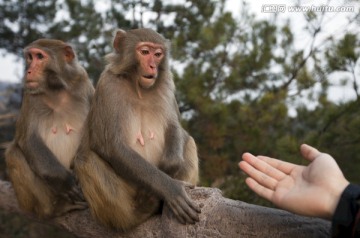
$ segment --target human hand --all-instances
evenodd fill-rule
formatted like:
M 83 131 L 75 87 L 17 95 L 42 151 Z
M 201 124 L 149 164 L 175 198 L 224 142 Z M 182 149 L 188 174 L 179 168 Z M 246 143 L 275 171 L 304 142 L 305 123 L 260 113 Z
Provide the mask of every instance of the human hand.
M 319 217 L 327 219 L 331 219 L 343 191 L 349 183 L 343 175 L 335 160 L 330 155 L 320 152 L 316 149 L 303 143 L 300 148 L 301 153 L 304 158 L 312 163 L 307 166 L 302 166 L 290 163 L 264 156 L 258 156 L 256 157 L 249 153 L 244 153 L 242 157 L 244 160 L 239 163 L 239 167 L 249 176 L 246 180 L 247 185 L 256 193 L 260 196 L 270 201 L 280 208 L 302 215 Z

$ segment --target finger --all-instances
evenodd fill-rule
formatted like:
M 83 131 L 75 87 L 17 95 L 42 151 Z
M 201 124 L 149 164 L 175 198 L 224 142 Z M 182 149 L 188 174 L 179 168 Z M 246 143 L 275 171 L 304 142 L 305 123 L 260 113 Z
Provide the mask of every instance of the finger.
M 255 192 L 255 193 L 264 198 L 271 201 L 272 198 L 274 194 L 274 191 L 265 187 L 258 183 L 253 179 L 251 178 L 247 178 L 245 181 L 249 188 Z
M 185 218 L 187 222 L 188 223 L 193 224 L 197 221 L 199 221 L 199 217 L 198 213 L 202 211 L 194 204 L 193 203 L 190 199 L 186 198 L 186 204 L 184 204 L 183 210 L 185 213 Z
M 186 201 L 188 205 L 188 206 L 190 209 L 191 213 L 195 215 L 194 218 L 196 215 L 196 219 L 198 219 L 198 213 L 201 213 L 201 210 L 199 206 L 188 197 L 186 197 Z
M 185 198 L 186 201 L 189 206 L 198 213 L 201 213 L 201 211 L 200 207 L 195 204 L 188 195 L 186 195 Z M 188 191 L 186 191 L 186 189 L 194 189 L 196 186 L 193 184 L 186 182 L 181 181 L 185 184 L 185 189 L 186 193 L 188 193 Z
M 250 163 L 254 160 L 256 160 L 256 156 L 255 156 L 250 153 L 246 152 L 247 153 L 243 153 L 242 158 L 243 160 L 248 162 Z
M 284 161 L 272 158 L 265 156 L 257 156 L 258 159 L 263 161 L 280 171 L 284 173 L 285 174 L 290 174 L 293 169 L 294 169 L 295 165 Z
M 302 144 L 300 148 L 301 153 L 303 157 L 309 161 L 313 161 L 316 158 L 321 155 L 321 152 L 319 151 L 315 148 L 306 144 Z
M 79 201 L 83 200 L 83 197 L 81 193 L 77 188 L 78 187 L 74 187 L 69 191 L 69 195 L 71 199 L 76 200 L 81 200 Z
M 174 214 L 177 220 L 182 224 L 186 224 L 186 215 L 184 215 L 181 209 L 175 204 L 168 203 L 169 206 L 171 210 Z
M 185 211 L 186 217 L 186 219 L 187 223 L 191 224 L 195 224 L 194 223 L 199 221 L 199 215 L 198 215 L 199 213 L 195 210 L 194 210 L 188 206 Z
M 183 209 L 182 214 L 185 221 L 185 224 L 195 224 L 196 221 L 200 221 L 199 220 L 197 213 L 193 214 L 189 211 L 184 211 Z
M 264 157 L 264 159 L 275 160 L 268 157 L 262 156 L 256 157 L 250 154 L 251 153 L 246 153 L 243 155 L 243 159 L 256 169 L 262 172 L 268 176 L 277 180 L 281 180 L 286 174 L 282 171 L 277 168 L 271 164 L 267 163 L 261 159 L 258 159 Z
M 174 210 L 176 210 L 176 213 L 183 218 L 180 220 L 185 220 L 186 223 L 193 224 L 197 221 L 199 221 L 199 217 L 198 213 L 202 212 L 201 211 L 199 207 L 184 193 L 183 196 L 179 197 L 177 200 L 174 204 Z
M 187 222 L 192 224 L 196 221 L 200 221 L 199 220 L 198 212 L 199 213 L 202 211 L 200 209 L 192 200 L 187 194 L 184 190 L 183 192 L 183 195 L 178 197 L 176 204 L 175 203 L 176 209 L 177 209 L 179 214 L 181 214 L 186 221 Z
M 84 208 L 88 208 L 88 203 L 87 202 L 79 201 L 75 201 L 74 204 L 80 206 Z
M 273 190 L 274 190 L 279 181 L 274 178 L 269 176 L 256 168 L 255 168 L 250 164 L 245 161 L 241 161 L 240 164 L 240 168 L 248 175 L 258 183 L 261 185 Z M 264 162 L 260 161 L 263 163 L 266 163 Z

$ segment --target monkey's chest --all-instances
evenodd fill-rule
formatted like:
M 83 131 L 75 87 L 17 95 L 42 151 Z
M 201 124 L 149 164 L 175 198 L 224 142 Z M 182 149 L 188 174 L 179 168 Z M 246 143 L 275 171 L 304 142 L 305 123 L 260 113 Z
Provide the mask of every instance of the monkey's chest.
M 81 126 L 77 124 L 76 125 L 67 123 L 61 121 L 59 122 L 55 122 L 50 125 L 43 127 L 41 131 L 41 135 L 46 145 L 52 152 L 58 160 L 65 168 L 70 169 L 70 166 L 75 155 L 80 142 L 81 136 Z
M 137 116 L 133 117 L 129 133 L 129 139 L 130 147 L 140 154 L 144 159 L 153 164 L 157 165 L 161 158 L 162 154 L 164 150 L 165 138 L 165 123 L 157 116 L 153 114 L 142 113 Z

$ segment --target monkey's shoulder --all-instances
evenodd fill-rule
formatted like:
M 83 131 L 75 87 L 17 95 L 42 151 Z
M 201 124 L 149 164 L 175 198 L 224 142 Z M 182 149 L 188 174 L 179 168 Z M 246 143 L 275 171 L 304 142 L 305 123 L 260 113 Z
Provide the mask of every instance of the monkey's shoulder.
M 118 97 L 126 93 L 129 89 L 130 84 L 128 83 L 126 79 L 120 76 L 118 76 L 110 72 L 103 72 L 98 82 L 96 87 L 95 94 L 106 95 L 108 98 L 112 96 L 113 97 L 117 95 Z

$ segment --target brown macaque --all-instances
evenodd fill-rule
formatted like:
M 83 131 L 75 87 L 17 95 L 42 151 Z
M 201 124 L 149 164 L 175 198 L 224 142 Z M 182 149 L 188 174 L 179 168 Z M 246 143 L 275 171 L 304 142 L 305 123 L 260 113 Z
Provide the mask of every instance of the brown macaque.
M 94 97 L 87 121 L 88 125 L 76 158 L 74 164 L 75 171 L 78 176 L 84 195 L 94 216 L 103 224 L 121 231 L 127 231 L 143 222 L 153 214 L 160 212 L 162 202 L 166 203 L 180 222 L 192 224 L 199 220 L 200 209 L 187 195 L 185 187 L 194 187 L 198 180 L 198 160 L 196 144 L 193 139 L 180 125 L 180 117 L 174 92 L 175 88 L 168 62 L 168 54 L 169 50 L 168 41 L 154 31 L 147 29 L 137 29 L 128 31 L 118 30 L 113 42 L 114 52 L 106 57 L 108 64 L 101 76 L 96 88 Z
M 71 46 L 59 40 L 41 39 L 32 43 L 24 49 L 24 55 L 26 59 L 26 66 L 24 80 L 24 94 L 20 113 L 16 125 L 15 139 L 5 153 L 6 162 L 9 176 L 14 188 L 20 207 L 27 212 L 34 213 L 43 218 L 58 216 L 75 209 L 83 209 L 87 207 L 86 203 L 71 168 L 72 163 L 80 142 L 83 128 L 89 109 L 94 90 L 86 72 L 80 65 L 76 58 L 76 54 Z

